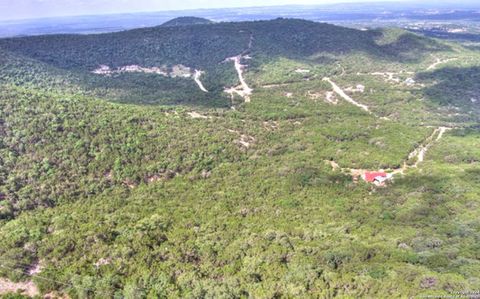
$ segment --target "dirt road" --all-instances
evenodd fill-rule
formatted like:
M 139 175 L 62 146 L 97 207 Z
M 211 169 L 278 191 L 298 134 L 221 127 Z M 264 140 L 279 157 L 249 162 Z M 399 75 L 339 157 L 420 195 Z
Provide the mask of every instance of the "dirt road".
M 436 62 L 427 67 L 427 70 L 434 70 L 438 65 L 452 61 L 454 61 L 458 59 L 456 58 L 452 58 L 441 60 L 440 58 L 436 57 Z
M 251 34 L 247 48 L 239 55 L 232 57 L 227 58 L 225 61 L 233 61 L 240 82 L 239 86 L 229 88 L 225 88 L 225 92 L 231 95 L 232 99 L 234 94 L 237 94 L 242 97 L 246 103 L 252 102 L 250 97 L 253 91 L 253 89 L 248 86 L 243 75 L 244 71 L 247 66 L 241 63 L 242 59 L 251 59 L 248 55 L 252 47 L 254 38 Z
M 412 165 L 408 165 L 406 160 L 404 161 L 403 166 L 396 169 L 382 170 L 380 171 L 385 171 L 391 175 L 404 174 L 408 169 L 417 168 L 420 163 L 424 162 L 426 154 L 433 144 L 441 140 L 446 132 L 452 129 L 447 127 L 440 127 L 435 129 L 431 135 L 425 140 L 425 144 L 420 145 L 409 154 L 407 160 L 416 159 L 416 162 Z M 372 170 L 363 169 L 345 168 L 341 168 L 337 162 L 333 161 L 324 161 L 331 165 L 333 170 L 338 170 L 339 168 L 342 172 L 347 173 L 355 177 L 361 176 L 367 172 Z
M 342 89 L 329 78 L 327 77 L 326 77 L 322 79 L 324 80 L 323 81 L 329 82 L 332 86 L 333 87 L 333 91 L 336 93 L 345 100 L 350 103 L 364 110 L 365 111 L 370 113 L 369 107 L 363 104 L 359 103 L 346 94 Z
M 195 70 L 194 77 L 194 79 L 196 83 L 202 91 L 208 93 L 208 91 L 204 86 L 200 80 L 200 78 L 203 74 L 204 72 L 197 70 Z

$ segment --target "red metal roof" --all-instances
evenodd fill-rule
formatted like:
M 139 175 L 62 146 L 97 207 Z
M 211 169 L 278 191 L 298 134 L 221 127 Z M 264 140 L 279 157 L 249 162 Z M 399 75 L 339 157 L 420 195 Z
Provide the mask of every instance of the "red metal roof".
M 364 176 L 365 180 L 368 182 L 374 182 L 376 177 L 387 177 L 387 173 L 383 172 L 366 172 Z

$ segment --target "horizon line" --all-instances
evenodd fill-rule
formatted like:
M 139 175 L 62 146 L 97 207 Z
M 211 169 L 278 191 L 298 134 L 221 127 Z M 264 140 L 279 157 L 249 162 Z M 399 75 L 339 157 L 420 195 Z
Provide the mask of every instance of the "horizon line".
M 354 2 L 350 0 L 332 3 L 310 4 L 301 3 L 297 4 L 264 5 L 252 6 L 234 6 L 224 7 L 202 8 L 176 9 L 144 11 L 144 10 L 129 12 L 113 12 L 86 14 L 78 14 L 56 15 L 40 17 L 26 18 L 0 19 L 0 23 L 5 22 L 36 21 L 34 20 L 56 19 L 65 18 L 86 17 L 111 16 L 118 15 L 127 15 L 140 14 L 170 13 L 202 11 L 209 11 L 231 9 L 244 9 L 261 8 L 284 7 L 314 7 L 344 5 L 374 4 L 378 5 L 383 3 L 386 4 L 401 2 L 405 4 L 414 4 L 419 2 L 412 0 L 403 1 L 401 0 L 388 0 L 374 1 L 370 0 Z M 432 0 L 426 0 L 421 3 L 436 2 Z M 447 2 L 453 2 L 452 0 Z

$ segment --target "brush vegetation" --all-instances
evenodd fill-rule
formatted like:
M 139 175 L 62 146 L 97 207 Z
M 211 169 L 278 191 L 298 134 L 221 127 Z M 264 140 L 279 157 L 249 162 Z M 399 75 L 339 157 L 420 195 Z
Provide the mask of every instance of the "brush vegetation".
M 271 21 L 148 28 L 100 35 L 57 35 L 1 39 L 0 48 L 0 275 L 12 281 L 33 280 L 42 294 L 54 292 L 76 298 L 268 298 L 316 297 L 327 298 L 402 298 L 423 295 L 451 295 L 452 291 L 475 290 L 480 284 L 480 205 L 479 53 L 454 44 L 427 38 L 399 30 L 361 31 L 299 20 L 280 19 Z M 411 152 L 425 141 L 439 125 L 452 128 L 428 150 L 424 161 L 382 188 L 377 188 L 331 167 L 328 161 L 334 161 L 342 167 L 374 170 L 401 167 Z M 205 72 L 200 78 L 209 93 L 200 90 L 193 78 L 171 77 L 153 73 L 130 72 L 107 76 L 91 73 L 101 65 L 116 69 L 134 64 L 146 68 L 184 66 Z M 223 89 L 240 84 L 233 62 L 224 59 L 243 54 L 241 62 L 247 66 L 244 76 L 253 91 L 250 104 L 239 96 L 230 97 Z M 335 95 L 336 106 L 326 100 L 333 87 L 322 79 L 327 76 L 357 101 L 368 106 L 371 114 Z M 27 273 L 39 265 L 40 272 L 32 276 Z M 443 62 L 432 68 L 437 59 Z

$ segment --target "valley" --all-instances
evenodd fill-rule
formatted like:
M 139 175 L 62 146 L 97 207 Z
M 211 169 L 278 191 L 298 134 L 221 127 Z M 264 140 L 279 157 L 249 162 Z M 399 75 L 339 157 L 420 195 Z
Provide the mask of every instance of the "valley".
M 423 296 L 448 296 L 453 291 L 474 289 L 480 285 L 479 229 L 480 101 L 480 52 L 460 43 L 426 37 L 401 29 L 376 29 L 360 30 L 297 19 L 218 23 L 196 18 L 181 18 L 162 26 L 91 35 L 48 35 L 0 39 L 0 241 L 0 295 L 23 288 L 23 294 L 69 298 L 399 298 Z M 378 184 L 358 178 L 384 171 L 390 178 Z

